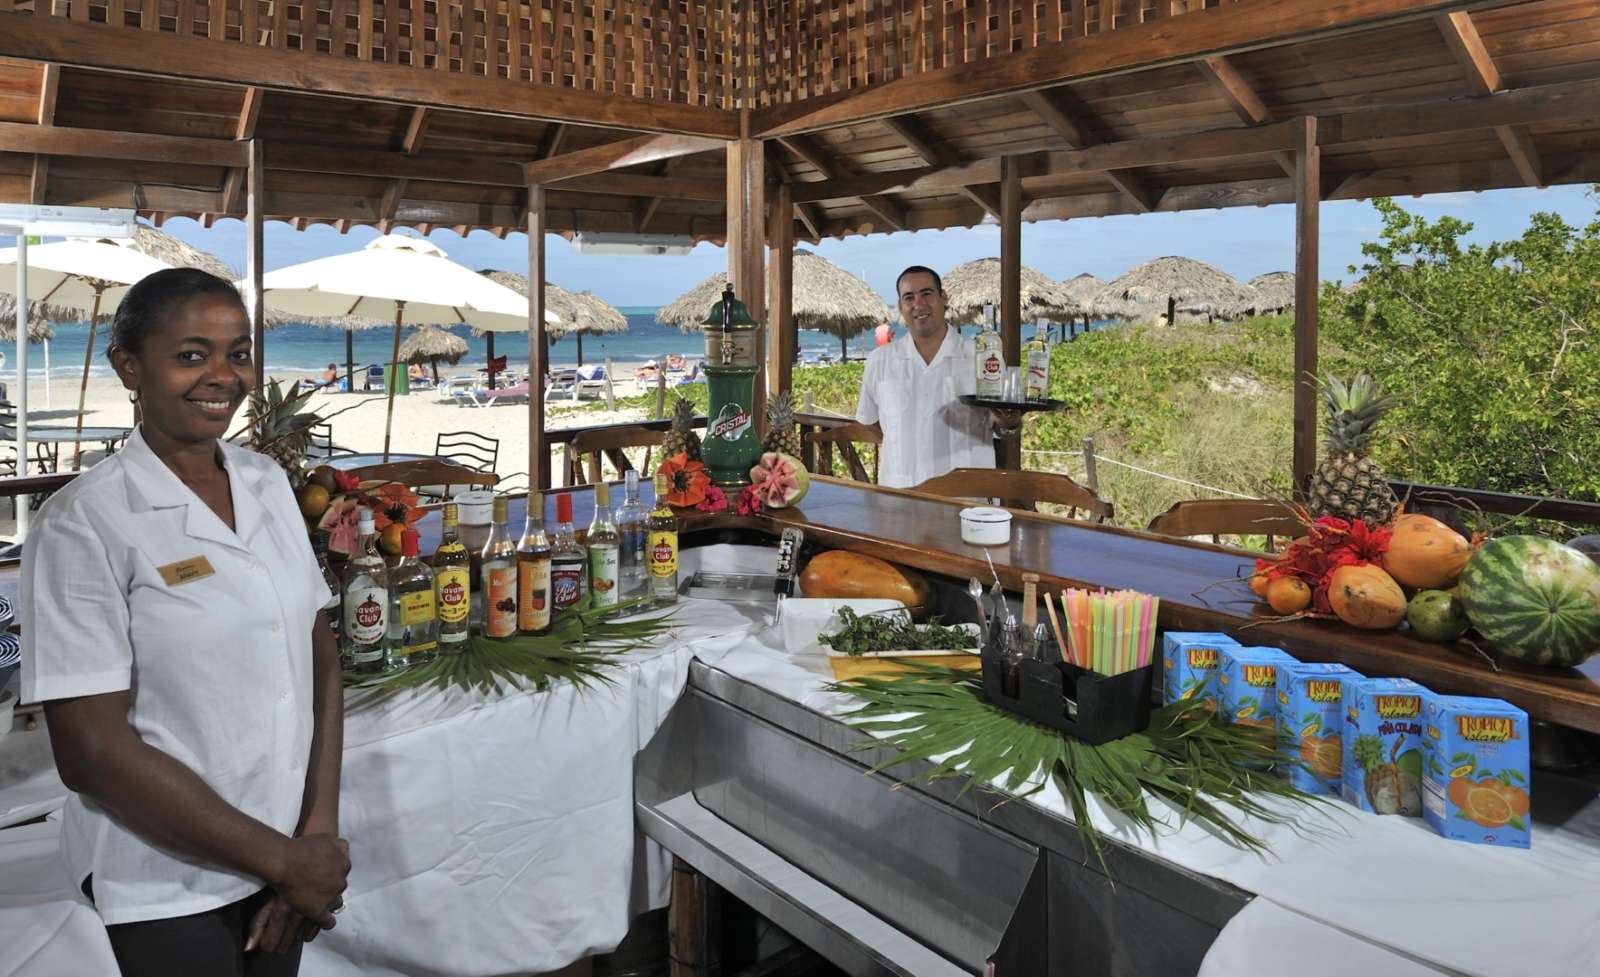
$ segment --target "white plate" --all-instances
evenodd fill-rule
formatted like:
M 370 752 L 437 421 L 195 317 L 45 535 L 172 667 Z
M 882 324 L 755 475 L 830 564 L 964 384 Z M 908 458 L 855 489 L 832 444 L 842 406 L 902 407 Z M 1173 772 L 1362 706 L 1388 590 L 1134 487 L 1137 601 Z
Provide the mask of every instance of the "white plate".
M 972 636 L 973 643 L 971 648 L 963 650 L 939 649 L 913 650 L 896 650 L 876 652 L 864 652 L 854 657 L 845 652 L 836 651 L 827 647 L 827 656 L 831 658 L 857 657 L 866 658 L 893 658 L 908 657 L 970 655 L 979 653 L 980 628 L 976 623 L 962 622 L 948 626 L 963 628 Z
M 791 654 L 821 655 L 828 649 L 817 640 L 819 635 L 837 628 L 836 616 L 840 608 L 848 606 L 860 615 L 905 607 L 902 602 L 890 599 L 801 598 L 784 599 L 782 606 L 781 625 L 785 650 Z

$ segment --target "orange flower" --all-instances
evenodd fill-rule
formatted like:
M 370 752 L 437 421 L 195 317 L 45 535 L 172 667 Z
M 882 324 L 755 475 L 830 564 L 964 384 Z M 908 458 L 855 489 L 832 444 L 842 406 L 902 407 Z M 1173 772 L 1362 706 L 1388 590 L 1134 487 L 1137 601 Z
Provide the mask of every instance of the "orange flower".
M 701 461 L 688 459 L 686 453 L 681 452 L 662 461 L 658 467 L 658 473 L 667 475 L 671 489 L 664 500 L 670 505 L 681 507 L 696 506 L 705 500 L 707 488 L 711 485 L 711 480 Z
M 376 528 L 380 531 L 392 522 L 403 522 L 407 525 L 414 524 L 426 514 L 419 506 L 419 498 L 409 487 L 396 482 L 376 483 L 367 483 L 363 493 L 366 503 L 373 508 Z

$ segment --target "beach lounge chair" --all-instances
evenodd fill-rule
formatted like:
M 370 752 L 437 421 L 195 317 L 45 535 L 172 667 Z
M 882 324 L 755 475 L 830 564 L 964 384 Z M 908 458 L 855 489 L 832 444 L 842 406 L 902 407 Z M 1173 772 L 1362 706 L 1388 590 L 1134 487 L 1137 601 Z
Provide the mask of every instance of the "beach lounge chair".
M 597 398 L 604 396 L 607 380 L 605 368 L 602 364 L 592 364 L 576 368 L 576 391 L 573 399 L 580 399 L 586 395 L 591 395 Z
M 546 400 L 564 396 L 570 399 L 577 399 L 578 387 L 578 379 L 576 370 L 551 370 L 546 376 L 545 393 Z
M 367 367 L 363 382 L 363 390 L 368 391 L 384 392 L 385 369 L 381 364 L 372 364 Z
M 526 403 L 529 396 L 529 384 L 524 381 L 513 386 L 490 389 L 481 389 L 474 392 L 480 406 L 489 406 L 500 403 Z
M 670 381 L 672 386 L 682 386 L 700 382 L 703 378 L 701 374 L 701 361 L 695 360 L 688 372 L 677 377 L 677 379 Z

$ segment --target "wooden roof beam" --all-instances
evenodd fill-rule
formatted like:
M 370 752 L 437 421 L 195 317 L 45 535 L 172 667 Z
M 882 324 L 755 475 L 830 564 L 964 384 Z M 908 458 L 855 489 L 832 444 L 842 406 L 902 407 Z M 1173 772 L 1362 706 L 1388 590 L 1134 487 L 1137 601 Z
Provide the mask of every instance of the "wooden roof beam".
M 1199 60 L 1196 64 L 1203 76 L 1220 92 L 1231 108 L 1245 124 L 1253 126 L 1273 121 L 1273 115 L 1255 90 L 1226 56 L 1218 56 Z M 1287 152 L 1274 153 L 1274 158 L 1287 175 L 1293 176 L 1296 172 L 1294 158 Z
M 1532 187 L 1541 187 L 1546 185 L 1542 160 L 1528 127 L 1524 125 L 1497 126 L 1495 132 L 1500 139 L 1518 173 L 1526 185 Z
M 565 180 L 683 156 L 724 149 L 725 141 L 695 136 L 673 135 L 647 135 L 624 139 L 522 165 L 526 184 L 554 184 Z
M 867 210 L 896 230 L 904 229 L 906 221 L 905 209 L 891 198 L 875 192 L 865 195 L 857 194 L 835 195 L 825 198 L 802 198 L 802 194 L 819 185 L 815 183 L 794 184 L 794 196 L 797 206 L 816 199 L 849 199 L 858 197 Z M 823 185 L 845 178 L 835 161 L 826 155 L 822 148 L 812 137 L 803 134 L 777 140 L 784 146 L 816 169 L 824 178 Z M 814 209 L 807 224 L 820 232 L 820 216 Z
M 248 146 L 244 143 L 226 140 L 44 125 L 0 122 L 0 143 L 7 151 L 65 156 L 235 167 L 248 165 Z
M 412 110 L 405 133 L 402 137 L 400 151 L 404 156 L 416 156 L 420 149 L 431 115 L 426 106 L 415 106 Z M 380 202 L 380 226 L 386 234 L 406 190 L 407 180 L 402 177 L 391 179 Z
M 638 231 L 643 232 L 654 217 L 657 210 L 665 197 L 658 195 L 652 195 L 641 199 L 640 203 L 634 212 L 635 217 L 634 224 Z M 672 169 L 681 161 L 682 157 L 678 157 L 659 164 L 654 175 L 664 177 L 670 175 Z
M 54 122 L 61 67 L 55 64 L 46 64 L 42 66 L 40 90 L 36 119 L 38 126 L 49 126 Z M 36 154 L 32 161 L 29 189 L 29 201 L 34 204 L 42 204 L 46 202 L 50 157 L 43 154 Z
M 887 196 L 875 195 L 860 198 L 861 203 L 873 214 L 889 225 L 894 230 L 904 230 L 908 227 L 906 211 Z
M 791 187 L 791 202 L 794 183 L 775 141 L 765 141 L 765 165 L 767 173 L 772 174 L 778 181 Z M 819 210 L 812 204 L 794 203 L 792 207 L 793 218 L 799 221 L 805 229 L 810 241 L 820 241 L 819 230 L 823 223 Z
M 1503 90 L 1503 80 L 1469 13 L 1464 11 L 1438 15 L 1435 21 L 1445 41 L 1464 73 L 1472 94 L 1483 96 L 1495 95 Z M 1502 124 L 1493 128 L 1524 183 L 1529 186 L 1543 186 L 1544 180 L 1540 156 L 1528 126 L 1521 124 Z
M 260 88 L 250 87 L 243 91 L 240 111 L 235 127 L 235 141 L 245 141 L 254 137 L 264 95 Z M 229 170 L 226 176 L 223 189 L 223 214 L 242 214 L 245 209 L 245 196 L 248 167 L 236 167 Z
M 909 148 L 929 165 L 943 167 L 958 165 L 962 160 L 961 155 L 913 116 L 902 116 L 885 119 L 884 124 Z M 980 189 L 964 185 L 958 189 L 962 194 L 980 206 L 988 214 L 997 220 L 1001 219 L 999 191 L 993 187 Z
M 1040 119 L 1077 151 L 1088 151 L 1101 144 L 1097 137 L 1079 121 L 1079 115 L 1060 94 L 1039 92 L 1025 95 L 1024 100 Z M 1141 176 L 1130 168 L 1127 172 L 1118 173 L 1107 166 L 1106 179 L 1129 198 L 1142 212 L 1149 212 L 1159 203 L 1160 196 Z

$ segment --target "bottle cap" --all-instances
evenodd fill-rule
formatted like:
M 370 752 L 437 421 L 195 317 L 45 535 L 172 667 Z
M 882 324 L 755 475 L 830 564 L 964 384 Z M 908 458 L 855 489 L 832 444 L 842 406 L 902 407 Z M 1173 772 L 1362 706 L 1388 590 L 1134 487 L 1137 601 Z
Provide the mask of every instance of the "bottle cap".
M 526 514 L 528 518 L 537 522 L 544 522 L 544 494 L 540 491 L 530 491 L 527 495 Z
M 419 554 L 419 533 L 414 529 L 408 527 L 402 531 L 402 555 L 409 558 L 416 558 Z
M 630 493 L 637 493 L 639 482 L 639 472 L 635 469 L 629 469 L 625 474 L 625 486 Z
M 444 504 L 442 511 L 442 521 L 445 526 L 452 526 L 456 524 L 458 520 L 458 513 L 457 504 L 453 502 L 448 502 Z
M 572 521 L 572 505 L 571 494 L 565 492 L 557 496 L 557 519 L 558 523 L 570 524 Z
M 358 529 L 361 534 L 369 534 L 375 532 L 375 522 L 373 513 L 371 509 L 363 506 L 359 509 L 358 518 Z
M 657 503 L 663 503 L 665 499 L 666 495 L 670 493 L 670 487 L 669 476 L 665 473 L 659 472 L 654 475 L 654 490 Z
M 598 507 L 610 505 L 610 488 L 609 483 L 602 481 L 596 484 L 595 489 L 595 505 Z
M 497 496 L 493 499 L 492 508 L 492 518 L 494 522 L 505 522 L 508 517 L 508 499 L 504 496 Z

